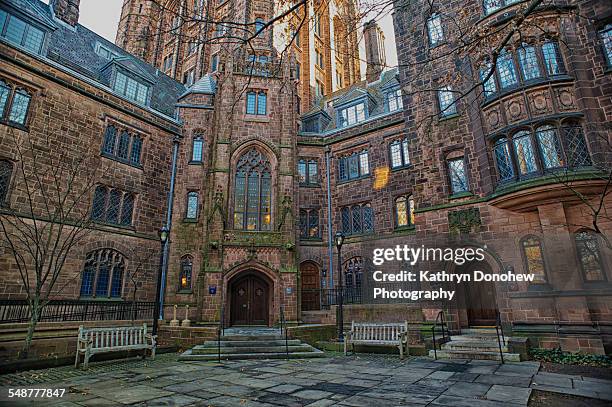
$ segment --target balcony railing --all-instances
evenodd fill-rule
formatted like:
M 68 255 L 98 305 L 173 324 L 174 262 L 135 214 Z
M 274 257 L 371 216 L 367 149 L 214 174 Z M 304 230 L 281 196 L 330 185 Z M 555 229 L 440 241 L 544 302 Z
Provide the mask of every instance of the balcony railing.
M 108 301 L 68 300 L 52 300 L 43 308 L 39 322 L 85 321 L 116 320 L 149 319 L 153 319 L 154 302 L 130 301 Z M 28 322 L 31 317 L 31 310 L 27 300 L 0 300 L 0 323 L 19 323 Z

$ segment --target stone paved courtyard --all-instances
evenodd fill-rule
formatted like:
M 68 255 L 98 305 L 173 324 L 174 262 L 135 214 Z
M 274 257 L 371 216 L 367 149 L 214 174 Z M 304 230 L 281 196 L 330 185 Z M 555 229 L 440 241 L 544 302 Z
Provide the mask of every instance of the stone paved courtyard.
M 504 365 L 488 361 L 436 361 L 426 358 L 416 358 L 400 361 L 397 356 L 372 355 L 342 356 L 332 353 L 327 358 L 304 360 L 268 360 L 226 361 L 220 364 L 208 362 L 178 362 L 175 354 L 159 355 L 155 361 L 132 359 L 120 361 L 93 363 L 88 370 L 77 370 L 69 366 L 0 376 L 2 395 L 0 402 L 7 402 L 7 388 L 66 388 L 66 393 L 62 399 L 46 399 L 38 402 L 10 400 L 10 405 L 89 406 L 107 406 L 131 404 L 145 406 L 243 406 L 247 407 L 280 406 L 309 406 L 313 407 L 338 406 L 368 407 L 385 406 L 503 406 L 507 407 L 526 406 L 533 388 L 537 389 L 598 398 L 612 401 L 612 381 L 548 373 L 538 373 L 539 362 L 508 363 Z

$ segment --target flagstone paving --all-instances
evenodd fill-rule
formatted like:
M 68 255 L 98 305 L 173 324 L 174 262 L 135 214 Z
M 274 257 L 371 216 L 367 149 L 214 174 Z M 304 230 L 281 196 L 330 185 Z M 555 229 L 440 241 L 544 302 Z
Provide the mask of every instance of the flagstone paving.
M 92 363 L 88 370 L 78 370 L 69 366 L 0 376 L 0 404 L 6 402 L 8 388 L 65 388 L 67 393 L 60 399 L 21 400 L 13 398 L 10 405 L 41 405 L 57 407 L 134 405 L 139 406 L 227 406 L 238 407 L 295 406 L 324 407 L 330 406 L 351 407 L 429 406 L 502 407 L 527 406 L 533 389 L 612 401 L 612 381 L 551 373 L 539 372 L 539 362 L 507 363 L 503 365 L 493 361 L 466 360 L 436 361 L 426 358 L 411 358 L 401 362 L 396 356 L 374 355 L 360 355 L 348 357 L 332 354 L 325 358 L 304 360 L 262 360 L 211 362 L 178 362 L 176 353 L 157 356 L 155 361 L 134 359 L 119 361 Z

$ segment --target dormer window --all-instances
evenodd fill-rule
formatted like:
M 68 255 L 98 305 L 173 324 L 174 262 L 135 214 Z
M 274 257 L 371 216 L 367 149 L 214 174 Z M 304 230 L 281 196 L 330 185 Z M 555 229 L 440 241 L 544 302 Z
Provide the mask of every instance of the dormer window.
M 361 102 L 352 106 L 338 110 L 339 123 L 339 127 L 344 127 L 355 124 L 366 120 L 366 114 L 365 103 Z
M 147 100 L 149 87 L 133 78 L 128 76 L 123 73 L 118 71 L 116 74 L 113 88 L 115 92 L 141 104 L 146 104 Z
M 44 40 L 45 32 L 26 22 L 0 9 L 0 36 L 8 41 L 29 51 L 40 54 Z
M 397 110 L 401 110 L 403 107 L 401 91 L 399 88 L 391 91 L 386 94 L 386 104 L 388 112 L 393 112 Z
M 119 56 L 118 54 L 112 51 L 107 47 L 101 44 L 98 44 L 96 48 L 96 53 L 100 56 L 108 60 Z

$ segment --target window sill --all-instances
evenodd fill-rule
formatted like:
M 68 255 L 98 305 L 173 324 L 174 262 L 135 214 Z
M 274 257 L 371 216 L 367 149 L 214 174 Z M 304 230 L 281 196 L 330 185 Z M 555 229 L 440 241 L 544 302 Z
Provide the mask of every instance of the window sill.
M 27 132 L 29 132 L 29 127 L 23 124 L 7 121 L 2 120 L 0 123 L 9 127 L 11 127 Z
M 445 42 L 447 41 L 441 41 L 433 44 L 429 43 L 429 49 L 432 50 L 441 46 L 447 43 Z
M 321 184 L 319 183 L 299 183 L 299 186 L 305 188 L 321 188 Z
M 416 227 L 413 225 L 409 225 L 407 226 L 401 226 L 395 227 L 393 231 L 395 232 L 414 231 L 416 230 Z
M 135 231 L 135 227 L 132 225 L 124 225 L 107 222 L 100 220 L 92 219 L 92 223 L 93 222 L 98 225 L 111 227 L 126 230 Z
M 361 176 L 356 178 L 352 178 L 347 180 L 339 180 L 337 184 L 340 185 L 350 183 L 354 181 L 357 181 L 366 179 L 371 178 L 371 175 L 369 174 L 367 175 Z
M 143 168 L 142 164 L 136 164 L 128 160 L 119 158 L 113 155 L 111 155 L 107 153 L 101 152 L 101 156 L 110 160 L 124 164 L 137 169 L 143 170 Z
M 256 122 L 265 123 L 269 123 L 270 121 L 270 117 L 266 115 L 246 114 L 244 116 L 244 121 Z
M 458 113 L 451 113 L 453 114 L 442 115 L 444 114 L 439 114 L 439 122 L 442 122 L 454 119 L 459 117 L 461 115 Z
M 300 237 L 299 239 L 300 241 L 309 242 L 322 242 L 322 238 L 320 237 Z
M 189 160 L 188 165 L 201 165 L 199 166 L 203 165 L 203 161 L 190 161 Z
M 176 294 L 193 294 L 193 292 L 190 288 L 189 290 L 177 290 Z
M 196 218 L 183 218 L 182 222 L 185 223 L 197 223 L 198 221 L 198 219 Z
M 468 191 L 463 191 L 465 192 L 461 192 L 453 194 L 449 196 L 449 199 L 452 200 L 470 197 L 473 197 L 474 195 L 473 193 Z
M 411 164 L 407 164 L 405 165 L 394 167 L 391 168 L 391 172 L 401 171 L 403 170 L 412 168 L 414 166 Z

